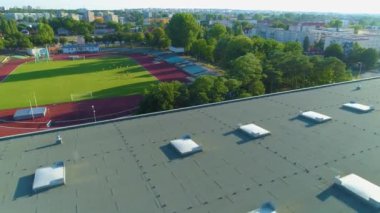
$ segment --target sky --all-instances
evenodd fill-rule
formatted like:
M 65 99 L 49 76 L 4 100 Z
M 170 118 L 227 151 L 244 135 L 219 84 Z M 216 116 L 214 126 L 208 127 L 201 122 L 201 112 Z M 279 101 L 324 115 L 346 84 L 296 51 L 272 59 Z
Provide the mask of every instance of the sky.
M 351 13 L 363 13 L 380 14 L 380 0 L 312 0 L 314 1 L 306 0 L 32 0 L 0 0 L 0 6 L 4 6 L 7 8 L 16 6 L 19 7 L 30 5 L 33 7 L 40 7 L 46 9 L 74 9 L 81 8 L 105 10 L 110 9 L 143 8 L 202 8 L 225 9 L 265 10 L 284 11 L 326 12 Z

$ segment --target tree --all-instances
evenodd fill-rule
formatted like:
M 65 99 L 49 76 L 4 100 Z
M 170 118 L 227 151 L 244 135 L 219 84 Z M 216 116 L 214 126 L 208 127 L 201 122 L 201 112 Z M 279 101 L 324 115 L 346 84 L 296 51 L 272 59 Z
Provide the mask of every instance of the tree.
M 343 60 L 344 56 L 344 52 L 342 46 L 338 44 L 334 43 L 334 44 L 329 45 L 326 49 L 324 53 L 324 56 L 327 57 L 335 57 L 341 60 Z
M 306 36 L 303 41 L 303 50 L 304 52 L 308 52 L 309 50 L 310 45 L 310 41 L 308 36 Z
M 248 92 L 253 95 L 259 95 L 264 93 L 265 92 L 265 88 L 262 82 L 263 77 L 264 77 L 262 73 L 262 67 L 260 61 L 256 58 L 254 54 L 250 53 L 248 53 L 245 55 L 240 57 L 233 61 L 232 68 L 229 73 L 231 76 L 236 78 L 237 79 L 242 81 L 242 87 Z
M 307 77 L 310 76 L 310 71 L 311 73 L 313 65 L 307 56 L 300 54 L 294 54 L 291 52 L 286 52 L 278 55 L 277 58 L 278 63 L 275 63 L 275 69 L 280 70 L 283 74 L 282 78 L 283 86 L 290 88 L 301 88 L 306 86 L 310 84 Z
M 5 48 L 5 44 L 4 39 L 0 38 L 0 50 Z
M 226 58 L 227 62 L 228 62 L 237 58 L 244 55 L 252 50 L 253 43 L 251 39 L 246 36 L 240 35 L 241 36 L 236 36 L 231 39 L 228 43 L 226 50 Z
M 260 80 L 262 79 L 262 67 L 260 61 L 256 58 L 254 54 L 250 53 L 247 53 L 246 55 L 238 57 L 237 59 L 233 61 L 232 68 L 229 74 L 239 80 L 243 80 L 243 81 L 248 78 L 252 78 Z
M 224 101 L 227 93 L 229 92 L 228 88 L 225 84 L 225 80 L 226 81 L 223 77 L 216 77 L 218 78 L 214 78 L 214 80 L 211 89 L 209 93 L 210 102 L 217 102 Z
M 288 30 L 289 26 L 280 20 L 276 20 L 272 23 L 271 27 L 276 28 L 281 28 L 285 30 Z
M 362 55 L 365 50 L 365 48 L 363 48 L 356 42 L 355 42 L 351 50 L 348 55 L 346 60 L 347 64 L 353 65 L 356 64 L 362 60 Z
M 362 62 L 366 69 L 370 69 L 374 67 L 379 58 L 379 56 L 377 52 L 374 48 L 369 48 L 365 50 L 364 50 L 360 57 Z
M 17 43 L 17 47 L 20 48 L 29 48 L 33 47 L 33 45 L 28 37 L 20 33 L 18 34 Z
M 334 19 L 329 22 L 329 26 L 332 27 L 336 28 L 336 31 L 339 31 L 339 28 L 343 26 L 343 22 L 341 20 L 337 19 Z
M 239 97 L 240 93 L 240 88 L 242 84 L 242 82 L 238 80 L 231 78 L 227 79 L 226 80 L 224 83 L 228 90 L 228 93 L 226 95 L 226 99 L 233 99 Z
M 164 82 L 150 86 L 144 93 L 144 98 L 140 105 L 139 109 L 140 113 L 153 112 L 157 111 L 174 109 L 176 105 L 177 98 L 181 97 L 180 89 L 182 85 L 180 82 L 175 81 L 173 82 Z
M 54 32 L 50 25 L 43 23 L 40 22 L 38 25 L 37 29 L 37 33 L 34 38 L 34 42 L 38 45 L 43 45 L 50 44 L 53 42 L 54 36 Z
M 210 99 L 208 94 L 211 92 L 213 83 L 215 77 L 213 76 L 202 76 L 198 78 L 190 85 L 189 89 L 190 95 L 190 102 L 192 105 L 196 105 L 210 103 Z
M 212 27 L 211 27 L 207 33 L 207 36 L 210 40 L 210 38 L 214 38 L 214 39 L 218 40 L 222 37 L 227 33 L 227 30 L 225 26 L 219 23 L 214 24 Z
M 207 44 L 207 41 L 204 39 L 199 39 L 194 42 L 191 48 L 190 53 L 197 58 L 200 59 L 211 62 L 214 62 L 213 53 L 215 47 L 212 45 Z
M 134 38 L 135 36 L 134 40 L 137 42 L 141 42 L 140 43 L 144 41 L 145 40 L 145 36 L 144 33 L 140 32 L 138 32 L 134 34 Z
M 318 40 L 320 41 L 314 43 L 314 48 L 319 51 L 322 52 L 324 49 L 325 41 L 322 39 Z
M 354 34 L 359 34 L 359 30 L 362 29 L 362 26 L 357 24 L 353 25 L 352 27 L 354 30 Z
M 149 32 L 145 32 L 145 40 L 146 44 L 152 47 L 154 46 L 153 43 L 153 34 Z
M 162 28 L 158 27 L 159 28 L 155 28 L 152 33 L 153 37 L 152 42 L 152 46 L 162 49 L 164 49 L 170 46 L 170 42 L 171 42 L 165 33 L 165 32 Z
M 232 38 L 229 36 L 228 36 L 221 38 L 217 43 L 214 52 L 214 59 L 220 64 L 225 66 L 229 63 L 227 60 L 227 47 Z
M 245 20 L 246 19 L 245 14 L 238 14 L 237 19 L 240 20 Z
M 301 43 L 292 41 L 288 42 L 286 42 L 284 48 L 284 52 L 290 52 L 294 54 L 301 54 L 303 53 L 303 49 L 301 45 Z
M 184 47 L 186 51 L 190 50 L 191 46 L 191 45 L 196 39 L 201 30 L 200 26 L 192 15 L 188 13 L 176 13 L 172 18 L 167 26 L 167 30 L 168 36 L 171 39 L 173 46 L 180 47 Z

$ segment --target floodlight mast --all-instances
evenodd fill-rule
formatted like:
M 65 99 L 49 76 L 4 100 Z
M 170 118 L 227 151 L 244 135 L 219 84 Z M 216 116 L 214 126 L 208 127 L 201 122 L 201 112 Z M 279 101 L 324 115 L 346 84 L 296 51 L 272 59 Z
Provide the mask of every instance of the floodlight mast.
M 93 111 L 94 122 L 97 122 L 96 117 L 96 111 L 94 105 L 91 106 Z
M 357 80 L 359 80 L 362 69 L 362 62 L 357 62 L 357 63 L 359 66 L 359 72 L 357 76 Z M 361 89 L 361 85 L 360 84 L 357 86 L 357 90 Z
M 30 108 L 32 116 L 33 121 L 34 119 L 34 114 L 32 106 L 31 100 L 29 99 Z

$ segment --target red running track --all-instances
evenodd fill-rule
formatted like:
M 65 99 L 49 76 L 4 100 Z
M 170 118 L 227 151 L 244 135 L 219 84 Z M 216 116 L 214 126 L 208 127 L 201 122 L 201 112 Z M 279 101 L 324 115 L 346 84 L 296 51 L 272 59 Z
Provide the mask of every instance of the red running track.
M 9 74 L 13 71 L 20 65 L 28 61 L 32 60 L 34 59 L 20 59 L 12 60 L 11 58 L 11 60 L 4 64 L 1 64 L 0 69 L 0 82 L 5 80 Z
M 136 111 L 138 105 L 144 97 L 138 95 L 133 96 L 119 97 L 104 99 L 99 99 L 76 102 L 47 105 L 47 113 L 45 117 L 41 118 L 19 121 L 13 121 L 13 115 L 17 109 L 5 110 L 0 110 L 0 137 L 17 134 L 34 132 L 49 129 L 46 125 L 49 120 L 52 120 L 52 126 L 51 128 L 67 126 L 84 123 L 94 122 L 94 118 L 93 111 L 91 106 L 94 105 L 96 117 L 97 121 L 110 119 L 130 115 Z
M 177 67 L 166 62 L 154 63 L 154 58 L 150 56 L 137 54 L 133 54 L 128 56 L 134 59 L 160 81 L 172 81 L 176 80 L 182 82 L 189 82 L 188 77 L 190 76 L 189 75 L 177 68 Z

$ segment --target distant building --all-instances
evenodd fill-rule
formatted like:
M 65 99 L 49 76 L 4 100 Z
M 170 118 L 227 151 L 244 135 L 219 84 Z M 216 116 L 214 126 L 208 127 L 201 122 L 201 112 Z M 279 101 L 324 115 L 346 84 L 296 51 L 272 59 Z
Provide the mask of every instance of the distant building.
M 123 25 L 126 24 L 126 20 L 125 17 L 120 17 L 119 15 L 118 20 L 118 22 Z
M 86 44 L 80 45 L 82 44 L 78 44 L 76 45 L 64 45 L 62 48 L 62 53 L 67 54 L 85 53 L 95 53 L 100 51 L 99 45 L 95 44 Z
M 94 35 L 100 35 L 111 34 L 115 33 L 115 29 L 111 28 L 110 28 L 105 24 L 96 24 L 95 27 L 94 31 Z
M 52 18 L 51 17 L 50 13 L 5 13 L 5 18 L 8 20 L 15 20 L 17 21 L 25 19 L 31 19 L 35 21 L 42 18 L 48 19 Z
M 56 16 L 59 18 L 63 18 L 68 16 L 68 13 L 63 11 L 57 11 Z
M 105 22 L 114 22 L 118 23 L 119 21 L 118 16 L 113 14 L 108 14 L 103 16 Z
M 90 22 L 92 22 L 96 19 L 95 18 L 94 12 L 87 10 L 88 11 L 84 11 L 83 14 L 83 20 Z
M 79 21 L 80 19 L 79 15 L 77 14 L 72 13 L 68 16 L 70 17 L 74 20 Z
M 58 28 L 57 30 L 57 34 L 60 36 L 66 36 L 70 35 L 70 34 L 69 30 L 68 30 L 64 28 Z
M 169 23 L 170 19 L 168 18 L 145 18 L 144 21 L 144 23 L 142 24 L 147 25 L 158 24 L 160 23 L 165 24 Z

